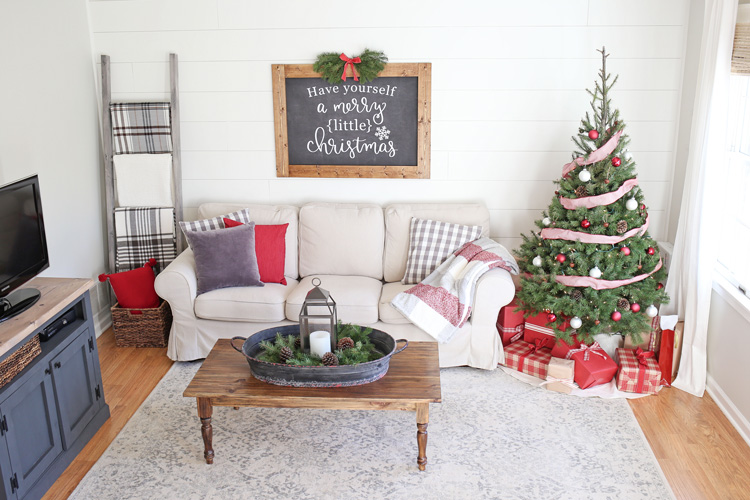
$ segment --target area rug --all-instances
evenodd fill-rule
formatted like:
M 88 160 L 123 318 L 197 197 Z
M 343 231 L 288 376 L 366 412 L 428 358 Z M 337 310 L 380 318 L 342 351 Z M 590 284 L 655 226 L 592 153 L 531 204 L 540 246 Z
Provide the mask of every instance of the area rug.
M 69 498 L 76 499 L 382 499 L 668 499 L 674 497 L 626 401 L 574 397 L 533 387 L 511 377 L 501 370 L 487 371 L 468 368 L 441 369 L 442 404 L 431 404 L 426 472 L 418 471 L 415 414 L 410 412 L 232 408 L 214 408 L 213 421 L 215 464 L 206 465 L 195 399 L 182 398 L 182 393 L 201 363 L 175 363 Z

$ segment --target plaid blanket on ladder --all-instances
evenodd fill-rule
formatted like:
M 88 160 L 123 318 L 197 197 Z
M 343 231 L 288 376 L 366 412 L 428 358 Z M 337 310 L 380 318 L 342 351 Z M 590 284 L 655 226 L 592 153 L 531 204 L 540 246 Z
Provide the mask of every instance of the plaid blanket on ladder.
M 176 258 L 176 248 L 174 216 L 174 207 L 124 207 L 115 209 L 115 229 L 116 251 L 115 265 L 117 272 L 131 270 L 142 266 L 150 258 L 154 258 L 158 261 L 154 269 L 157 274 Z
M 170 104 L 165 102 L 161 103 L 112 103 L 110 107 L 112 125 L 114 154 L 153 153 L 172 153 L 170 111 Z
M 495 241 L 485 237 L 465 244 L 447 258 L 441 265 L 419 284 L 399 294 L 391 301 L 391 305 L 417 326 L 435 338 L 441 343 L 447 343 L 465 323 L 471 314 L 471 305 L 478 280 L 486 272 L 495 268 L 504 269 L 514 274 L 518 274 L 518 265 L 507 249 Z

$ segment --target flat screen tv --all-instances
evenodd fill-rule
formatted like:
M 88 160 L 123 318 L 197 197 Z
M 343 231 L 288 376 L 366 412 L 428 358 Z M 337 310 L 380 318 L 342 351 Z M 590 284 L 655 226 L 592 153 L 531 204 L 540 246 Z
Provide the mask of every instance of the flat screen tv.
M 37 174 L 23 179 L 0 186 L 0 323 L 22 312 L 32 306 L 40 298 L 40 292 L 33 288 L 19 288 L 49 266 L 49 262 L 40 192 L 39 180 Z

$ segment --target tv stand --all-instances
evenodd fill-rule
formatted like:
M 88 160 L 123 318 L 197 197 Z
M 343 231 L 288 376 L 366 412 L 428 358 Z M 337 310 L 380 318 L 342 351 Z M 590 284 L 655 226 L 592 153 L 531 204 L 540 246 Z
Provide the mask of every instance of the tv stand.
M 5 321 L 23 312 L 35 304 L 41 297 L 41 292 L 34 288 L 21 288 L 12 292 L 5 297 L 0 299 L 0 322 Z
M 110 416 L 104 397 L 89 291 L 94 282 L 89 279 L 37 278 L 28 283 L 41 293 L 41 298 L 25 311 L 0 324 L 0 363 L 42 332 L 53 333 L 47 340 L 41 341 L 41 352 L 17 375 L 0 389 L 0 500 L 28 500 L 41 498 Z

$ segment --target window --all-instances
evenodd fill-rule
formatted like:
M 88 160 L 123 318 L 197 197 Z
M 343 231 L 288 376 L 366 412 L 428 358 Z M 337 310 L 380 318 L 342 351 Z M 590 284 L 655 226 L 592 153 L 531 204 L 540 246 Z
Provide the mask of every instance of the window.
M 720 244 L 719 263 L 723 272 L 731 282 L 740 288 L 746 295 L 750 296 L 750 223 L 750 76 L 732 74 L 730 78 L 730 113 L 728 127 L 729 169 L 725 195 L 726 207 L 723 233 L 725 240 Z

